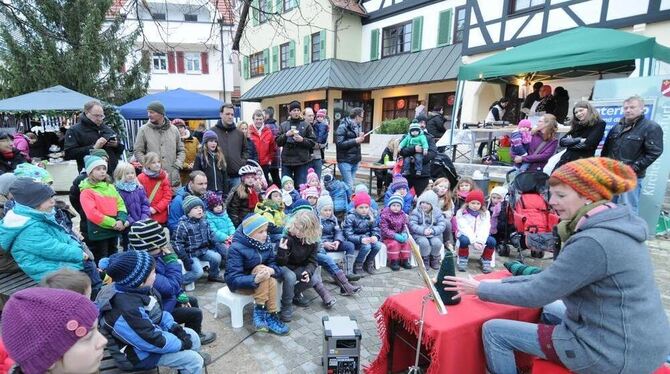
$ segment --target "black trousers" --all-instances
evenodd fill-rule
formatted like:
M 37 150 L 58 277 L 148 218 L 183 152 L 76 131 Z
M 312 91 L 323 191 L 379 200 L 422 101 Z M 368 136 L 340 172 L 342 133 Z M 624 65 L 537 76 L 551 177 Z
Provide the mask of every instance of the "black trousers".
M 101 258 L 108 257 L 118 252 L 118 237 L 117 237 L 107 239 L 94 241 L 89 240 L 87 243 L 89 247 L 95 258 L 96 265 L 98 264 Z
M 190 307 L 182 306 L 178 303 L 174 310 L 171 313 L 175 321 L 180 324 L 183 324 L 187 327 L 195 331 L 196 333 L 201 334 L 201 330 L 203 317 L 202 311 L 198 307 L 198 301 L 196 297 L 189 296 L 189 301 Z
M 410 188 L 414 188 L 416 196 L 420 196 L 429 184 L 430 178 L 422 176 L 414 176 L 411 175 L 407 176 L 408 184 Z M 425 166 L 430 167 L 430 164 Z

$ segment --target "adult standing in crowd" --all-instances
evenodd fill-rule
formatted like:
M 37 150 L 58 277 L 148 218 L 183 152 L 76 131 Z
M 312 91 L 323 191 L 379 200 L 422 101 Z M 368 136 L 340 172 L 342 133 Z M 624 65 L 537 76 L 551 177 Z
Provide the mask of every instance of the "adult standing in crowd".
M 573 115 L 570 124 L 570 129 L 559 141 L 560 146 L 567 148 L 554 168 L 557 169 L 568 162 L 584 158 L 593 157 L 604 134 L 606 123 L 600 118 L 598 113 L 588 101 L 580 101 L 573 107 Z
M 247 160 L 257 161 L 259 156 L 255 144 L 249 137 L 249 130 L 250 126 L 246 121 L 241 121 L 237 123 L 237 127 L 244 135 L 247 141 Z
M 537 106 L 535 112 L 538 113 L 548 113 L 552 114 L 555 113 L 556 107 L 556 103 L 555 99 L 553 95 L 552 87 L 549 85 L 543 85 L 540 90 L 540 98 L 541 96 L 540 102 Z
M 523 102 L 521 111 L 526 114 L 526 118 L 536 102 L 541 100 L 540 94 L 540 90 L 543 85 L 543 82 L 537 82 L 533 84 L 533 92 L 527 95 Z
M 269 181 L 271 176 L 270 169 L 277 150 L 277 148 L 272 130 L 265 123 L 265 119 L 263 111 L 257 109 L 253 114 L 253 125 L 249 127 L 248 136 L 252 143 L 254 144 L 258 154 L 258 162 L 264 174 L 267 181 Z
M 500 121 L 502 121 L 509 103 L 509 98 L 504 97 L 499 100 L 495 102 L 490 106 L 489 111 L 485 119 L 485 123 L 490 123 Z M 488 144 L 489 150 L 489 154 L 492 148 L 493 142 L 481 142 L 478 151 L 478 156 L 482 158 L 484 149 Z
M 406 177 L 410 188 L 414 188 L 416 197 L 417 196 L 421 195 L 428 185 L 431 177 L 431 162 L 437 156 L 436 140 L 426 129 L 426 121 L 427 119 L 425 115 L 420 115 L 414 120 L 418 122 L 424 135 L 425 135 L 429 146 L 427 153 L 423 158 L 423 165 L 421 175 L 415 175 L 414 165 L 411 165 L 410 175 Z M 420 145 L 414 146 L 409 146 L 409 145 L 399 150 L 399 155 L 407 159 L 416 153 L 423 152 L 423 150 Z
M 296 101 L 292 101 L 289 105 L 289 119 L 281 124 L 279 134 L 276 139 L 277 146 L 283 147 L 281 155 L 282 167 L 282 176 L 288 176 L 292 178 L 296 186 L 306 183 L 307 168 L 311 160 L 312 151 L 316 142 L 316 136 L 311 125 L 306 122 L 300 117 L 301 113 L 301 107 L 300 103 Z
M 483 301 L 534 308 L 544 306 L 540 324 L 501 319 L 490 320 L 483 324 L 482 335 L 488 370 L 497 374 L 517 373 L 515 350 L 562 364 L 574 373 L 652 373 L 662 365 L 670 350 L 670 327 L 655 280 L 650 252 L 645 243 L 648 236 L 646 223 L 628 209 L 608 202 L 613 196 L 635 188 L 637 176 L 632 168 L 620 162 L 604 157 L 592 157 L 571 162 L 554 171 L 549 180 L 551 196 L 549 203 L 562 219 L 557 227 L 563 246 L 552 264 L 536 274 L 506 278 L 501 281 L 490 282 L 447 276 L 444 281 L 446 291 L 456 291 L 461 295 L 476 295 Z
M 557 122 L 563 124 L 566 119 L 569 108 L 569 94 L 567 90 L 561 86 L 557 86 L 554 91 L 555 109 L 553 113 L 550 113 L 555 115 Z
M 440 105 L 436 105 L 433 109 L 427 116 L 426 129 L 434 138 L 438 140 L 442 138 L 446 130 L 444 126 L 445 122 L 445 118 L 443 114 L 443 107 Z
M 616 126 L 610 130 L 601 153 L 605 157 L 609 157 L 631 166 L 637 175 L 637 186 L 631 191 L 616 196 L 613 201 L 619 204 L 627 205 L 638 214 L 641 185 L 646 173 L 646 169 L 663 153 L 663 130 L 657 123 L 644 117 L 644 100 L 639 96 L 632 96 L 624 101 L 623 106 L 624 116 Z
M 336 159 L 338 164 L 338 168 L 343 177 L 343 181 L 353 190 L 353 186 L 357 169 L 361 160 L 361 144 L 364 140 L 364 134 L 362 131 L 362 122 L 364 118 L 364 110 L 359 107 L 351 109 L 348 117 L 342 118 L 336 132 Z
M 325 148 L 327 147 L 329 131 L 329 125 L 326 116 L 328 112 L 324 109 L 319 109 L 316 114 L 314 123 L 312 124 L 316 135 L 316 142 L 312 156 L 313 159 L 311 167 L 315 170 L 320 180 L 323 166 L 323 162 L 325 157 Z
M 149 152 L 155 152 L 161 157 L 161 164 L 168 174 L 170 182 L 173 187 L 180 187 L 180 177 L 179 172 L 182 168 L 186 155 L 180 132 L 176 127 L 171 125 L 165 114 L 165 109 L 162 103 L 158 101 L 153 101 L 147 106 L 148 122 L 139 129 L 135 142 L 134 149 L 134 155 L 136 159 L 141 162 L 144 158 L 145 154 Z
M 202 199 L 204 203 L 204 196 L 207 191 L 208 183 L 206 174 L 203 171 L 197 170 L 190 173 L 188 184 L 178 189 L 169 206 L 168 212 L 169 213 L 167 226 L 171 233 L 176 229 L 180 218 L 185 215 L 182 205 L 184 199 L 188 196 L 192 195 Z
M 64 158 L 67 160 L 76 160 L 78 169 L 80 171 L 84 169 L 84 157 L 90 154 L 90 149 L 104 149 L 107 153 L 109 157 L 107 173 L 111 176 L 124 150 L 124 146 L 119 141 L 118 136 L 114 130 L 103 122 L 105 118 L 103 107 L 101 103 L 96 100 L 88 101 L 84 106 L 83 111 L 79 118 L 79 122 L 66 131 L 64 146 Z
M 13 147 L 12 139 L 10 135 L 6 133 L 0 133 L 0 175 L 6 173 L 12 173 L 16 169 L 17 165 L 27 162 L 23 156 L 19 150 Z
M 277 146 L 276 147 L 272 162 L 269 169 L 270 176 L 272 177 L 272 183 L 278 186 L 281 185 L 279 174 L 279 172 L 281 165 L 281 148 Z M 271 131 L 275 140 L 278 135 L 279 133 L 279 127 L 274 117 L 274 107 L 267 107 L 264 111 L 265 124 Z M 267 183 L 270 183 L 269 179 Z M 276 146 L 276 140 L 275 143 Z
M 237 128 L 234 123 L 235 111 L 233 104 L 223 104 L 220 109 L 220 119 L 212 129 L 217 134 L 218 140 L 218 144 L 224 154 L 226 162 L 228 178 L 228 191 L 232 190 L 241 182 L 237 172 L 242 166 L 246 165 L 246 161 L 248 157 L 248 141 L 244 133 Z
M 185 158 L 181 170 L 179 171 L 181 184 L 184 185 L 188 183 L 190 173 L 193 169 L 195 160 L 200 143 L 199 139 L 193 136 L 183 119 L 173 119 L 172 124 L 179 130 L 180 136 L 184 145 L 185 153 Z

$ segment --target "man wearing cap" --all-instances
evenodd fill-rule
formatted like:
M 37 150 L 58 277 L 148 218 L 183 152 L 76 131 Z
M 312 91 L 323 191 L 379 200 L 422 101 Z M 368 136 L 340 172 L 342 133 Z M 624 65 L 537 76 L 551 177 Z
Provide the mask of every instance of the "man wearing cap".
M 103 149 L 107 152 L 109 169 L 107 171 L 111 177 L 119 160 L 124 150 L 124 145 L 119 142 L 118 136 L 114 130 L 108 125 L 103 123 L 105 118 L 103 107 L 101 103 L 96 100 L 88 101 L 84 106 L 83 111 L 79 118 L 79 122 L 66 131 L 64 144 L 65 160 L 76 160 L 77 164 L 78 170 L 84 169 L 84 157 L 90 154 L 91 149 Z
M 181 139 L 181 135 L 175 126 L 172 126 L 165 115 L 165 109 L 162 103 L 157 100 L 148 104 L 147 111 L 149 119 L 147 123 L 140 128 L 136 137 L 134 148 L 134 156 L 138 161 L 142 162 L 145 154 L 149 152 L 156 152 L 161 158 L 161 164 L 168 174 L 172 186 L 176 187 L 180 186 L 180 179 L 179 170 L 182 169 L 186 155 L 184 145 Z
M 364 140 L 364 135 L 362 131 L 362 122 L 364 118 L 364 112 L 362 108 L 353 108 L 348 117 L 342 119 L 336 131 L 336 157 L 339 169 L 343 177 L 343 181 L 352 189 L 354 184 L 355 177 L 358 166 L 361 160 L 361 144 Z
M 228 186 L 227 190 L 230 191 L 235 187 L 240 184 L 240 178 L 237 171 L 246 164 L 247 158 L 249 157 L 248 140 L 244 133 L 237 128 L 234 122 L 234 116 L 235 109 L 232 104 L 223 104 L 220 109 L 220 119 L 212 129 L 218 138 L 218 144 L 224 155 L 226 163 L 226 171 L 228 175 Z
M 291 176 L 297 186 L 306 182 L 307 169 L 312 159 L 312 152 L 316 143 L 316 136 L 313 127 L 301 118 L 301 104 L 297 101 L 292 101 L 289 105 L 289 119 L 282 123 L 276 141 L 277 146 L 283 147 L 281 155 L 282 169 L 282 176 Z

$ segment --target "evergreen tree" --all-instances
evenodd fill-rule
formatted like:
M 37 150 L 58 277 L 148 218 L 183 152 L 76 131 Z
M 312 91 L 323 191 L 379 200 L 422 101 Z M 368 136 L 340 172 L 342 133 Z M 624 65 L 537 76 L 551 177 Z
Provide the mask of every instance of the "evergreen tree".
M 116 104 L 122 104 L 145 95 L 148 86 L 149 58 L 145 55 L 138 59 L 132 57 L 133 45 L 139 34 L 139 29 L 131 32 L 124 30 L 123 15 L 108 16 L 113 0 L 26 0 L 0 4 L 0 13 L 5 20 L 0 25 L 0 40 L 6 47 L 0 50 L 0 97 L 10 97 L 60 84 L 87 95 Z

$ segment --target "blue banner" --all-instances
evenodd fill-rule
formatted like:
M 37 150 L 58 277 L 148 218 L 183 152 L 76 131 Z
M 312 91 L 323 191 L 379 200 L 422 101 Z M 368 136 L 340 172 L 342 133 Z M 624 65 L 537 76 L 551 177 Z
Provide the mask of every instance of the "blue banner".
M 600 117 L 606 124 L 605 132 L 598 148 L 602 149 L 605 140 L 609 132 L 623 117 L 623 111 L 622 100 L 613 101 L 607 100 L 602 101 L 598 100 L 599 101 L 592 101 L 591 103 L 596 111 L 599 113 Z M 652 118 L 655 100 L 655 98 L 650 100 L 645 99 L 645 116 L 648 120 Z

